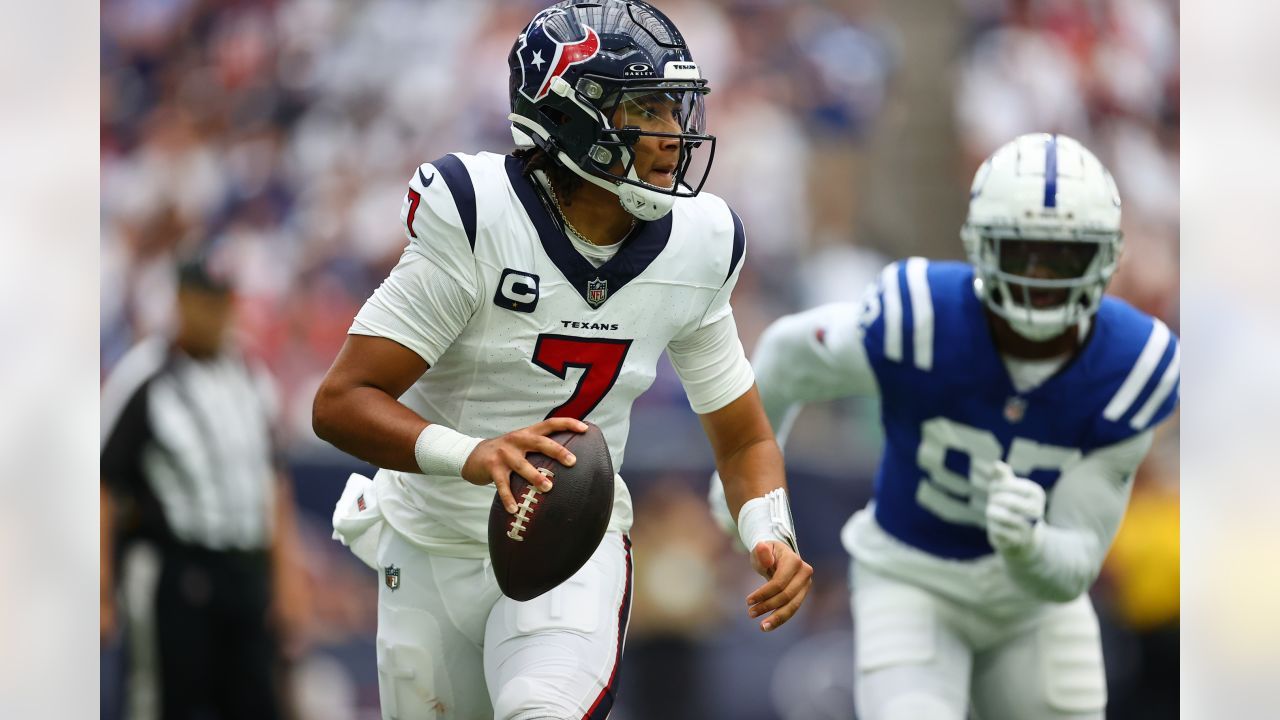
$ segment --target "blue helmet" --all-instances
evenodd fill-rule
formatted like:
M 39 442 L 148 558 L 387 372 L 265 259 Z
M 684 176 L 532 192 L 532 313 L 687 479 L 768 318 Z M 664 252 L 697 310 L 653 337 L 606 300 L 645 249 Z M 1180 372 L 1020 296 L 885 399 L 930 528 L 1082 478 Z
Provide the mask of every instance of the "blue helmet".
M 643 220 L 656 220 L 669 212 L 676 197 L 695 197 L 705 183 L 714 153 L 715 137 L 705 134 L 704 96 L 710 91 L 676 26 L 656 8 L 639 0 L 565 0 L 539 12 L 518 36 L 509 56 L 512 133 L 518 147 L 535 147 L 580 177 L 617 195 L 625 210 Z M 669 188 L 643 180 L 636 171 L 634 144 L 645 136 L 679 139 L 679 154 Z M 640 110 L 628 110 L 657 98 L 662 102 L 666 130 L 630 122 Z M 685 182 L 695 150 L 708 143 L 708 159 L 697 183 Z

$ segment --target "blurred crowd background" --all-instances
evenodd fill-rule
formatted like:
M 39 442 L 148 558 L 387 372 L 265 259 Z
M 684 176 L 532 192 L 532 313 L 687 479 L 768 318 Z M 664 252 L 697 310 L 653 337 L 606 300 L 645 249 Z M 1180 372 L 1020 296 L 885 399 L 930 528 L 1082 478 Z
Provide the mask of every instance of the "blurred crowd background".
M 515 35 L 544 2 L 525 0 L 108 0 L 101 5 L 101 367 L 104 376 L 134 341 L 170 327 L 175 257 L 199 251 L 218 255 L 237 277 L 239 345 L 274 371 L 285 403 L 281 427 L 300 511 L 308 618 L 284 645 L 295 714 L 304 719 L 377 718 L 374 638 L 377 578 L 329 536 L 329 515 L 348 473 L 368 469 L 317 440 L 310 431 L 311 398 L 357 310 L 396 261 L 405 242 L 398 216 L 406 182 L 417 165 L 448 152 L 509 151 L 506 57 Z M 830 300 L 854 300 L 884 263 L 909 254 L 957 259 L 969 179 L 983 157 L 1019 132 L 1056 131 L 1072 135 L 1094 150 L 1115 174 L 1124 202 L 1125 253 L 1111 291 L 1179 329 L 1179 7 L 1171 0 L 656 0 L 683 32 L 712 87 L 707 120 L 719 143 L 708 188 L 738 210 L 749 234 L 746 264 L 733 303 L 748 353 L 766 324 L 782 314 Z M 798 424 L 786 452 L 801 545 L 818 572 L 814 595 L 783 632 L 761 636 L 742 609 L 754 577 L 709 519 L 704 498 L 712 457 L 672 370 L 664 364 L 653 387 L 637 404 L 624 474 L 635 498 L 636 596 L 616 719 L 817 720 L 852 717 L 852 643 L 840 525 L 868 498 L 880 441 L 875 403 L 851 400 L 809 408 Z M 1179 622 L 1178 422 L 1165 425 L 1138 477 L 1128 516 L 1093 595 L 1103 618 L 1112 718 L 1177 718 Z M 119 648 L 110 643 L 103 653 L 103 718 L 119 716 Z

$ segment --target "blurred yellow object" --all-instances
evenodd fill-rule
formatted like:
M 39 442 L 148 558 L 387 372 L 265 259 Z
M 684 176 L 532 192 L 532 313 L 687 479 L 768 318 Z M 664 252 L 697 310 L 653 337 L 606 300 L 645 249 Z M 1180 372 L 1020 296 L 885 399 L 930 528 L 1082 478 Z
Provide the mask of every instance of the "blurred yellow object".
M 1207 557 L 1215 560 L 1203 570 L 1204 582 L 1195 586 L 1195 617 L 1213 618 L 1212 631 L 1200 630 L 1204 639 L 1221 660 L 1219 667 L 1229 672 L 1257 672 L 1265 668 L 1272 678 L 1280 658 L 1280 615 L 1275 611 L 1280 605 L 1280 579 L 1274 571 L 1275 558 L 1280 549 L 1280 538 L 1272 516 L 1272 505 L 1258 503 L 1234 514 L 1223 531 L 1201 542 Z
M 1179 496 L 1176 492 L 1139 486 L 1134 491 L 1128 510 L 1106 561 L 1105 569 L 1114 590 L 1115 610 L 1134 629 L 1149 629 L 1177 621 L 1180 613 L 1180 537 Z

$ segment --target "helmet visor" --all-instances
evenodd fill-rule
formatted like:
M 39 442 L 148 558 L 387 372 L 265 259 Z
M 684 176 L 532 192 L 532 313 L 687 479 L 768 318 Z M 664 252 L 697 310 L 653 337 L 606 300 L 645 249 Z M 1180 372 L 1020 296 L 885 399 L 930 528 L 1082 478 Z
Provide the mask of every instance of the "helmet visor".
M 1084 276 L 1098 251 L 1098 245 L 1094 243 L 1078 242 L 1024 240 L 1005 240 L 999 243 L 999 268 L 1004 273 L 1042 279 L 1070 279 Z
M 635 185 L 662 193 L 683 197 L 694 196 L 700 191 L 709 173 L 716 138 L 706 134 L 705 94 L 709 91 L 705 80 L 664 81 L 651 79 L 620 84 L 599 103 L 607 124 L 588 159 L 594 172 L 613 181 Z M 699 167 L 697 182 L 689 182 L 690 167 Z M 699 152 L 705 143 L 706 152 Z
M 706 123 L 704 92 L 695 89 L 679 88 L 633 90 L 623 93 L 613 113 L 613 125 L 620 128 L 637 127 L 643 131 L 700 135 L 705 131 Z
M 995 260 L 996 272 L 992 274 L 999 287 L 1010 295 L 1010 300 L 1030 309 L 1045 309 L 1074 303 L 1083 299 L 1082 290 L 1095 284 L 1105 287 L 1106 279 L 1101 267 L 1102 243 L 1085 241 L 1030 240 L 993 237 L 987 237 L 987 255 Z

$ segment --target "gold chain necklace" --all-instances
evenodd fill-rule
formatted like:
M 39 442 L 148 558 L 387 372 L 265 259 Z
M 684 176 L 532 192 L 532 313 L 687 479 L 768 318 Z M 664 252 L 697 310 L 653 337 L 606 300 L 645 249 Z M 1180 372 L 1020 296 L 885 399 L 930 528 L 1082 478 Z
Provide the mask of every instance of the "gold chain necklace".
M 595 245 L 587 236 L 576 228 L 571 222 L 559 202 L 556 190 L 548 178 L 547 182 L 552 203 L 565 224 L 566 228 L 580 239 L 590 244 Z M 628 232 L 624 234 L 624 238 L 635 228 L 637 221 L 633 216 Z

